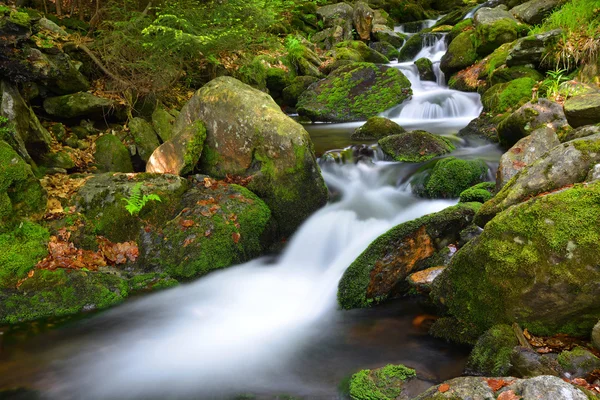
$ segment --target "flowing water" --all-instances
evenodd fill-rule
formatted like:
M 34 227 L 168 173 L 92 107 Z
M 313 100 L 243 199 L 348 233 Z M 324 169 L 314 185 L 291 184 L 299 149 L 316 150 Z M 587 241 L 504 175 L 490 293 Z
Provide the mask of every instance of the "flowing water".
M 391 363 L 404 363 L 418 369 L 419 373 L 432 381 L 443 380 L 460 374 L 464 365 L 464 351 L 433 339 L 412 323 L 413 318 L 424 311 L 415 300 L 400 300 L 369 310 L 340 311 L 336 308 L 337 283 L 347 267 L 375 238 L 397 224 L 450 206 L 457 200 L 423 200 L 412 195 L 408 182 L 420 166 L 386 161 L 377 151 L 369 162 L 350 163 L 321 162 L 323 176 L 336 199 L 308 219 L 289 242 L 282 254 L 275 258 L 263 258 L 213 273 L 192 283 L 134 300 L 97 316 L 39 335 L 32 340 L 8 340 L 7 349 L 0 354 L 0 387 L 28 384 L 38 388 L 50 399 L 211 399 L 249 392 L 267 397 L 286 393 L 313 399 L 338 398 L 337 384 L 346 376 L 362 368 L 376 367 Z M 431 35 L 418 57 L 429 57 L 434 63 L 437 82 L 422 82 L 412 62 L 394 64 L 413 82 L 413 99 L 383 113 L 408 129 L 422 129 L 441 134 L 450 134 L 463 127 L 481 111 L 479 95 L 448 90 L 438 64 L 446 49 L 443 35 Z M 321 152 L 350 145 L 350 132 L 362 123 L 348 124 L 314 124 L 307 127 Z M 454 157 L 484 157 L 493 169 L 501 153 L 494 145 L 461 141 Z

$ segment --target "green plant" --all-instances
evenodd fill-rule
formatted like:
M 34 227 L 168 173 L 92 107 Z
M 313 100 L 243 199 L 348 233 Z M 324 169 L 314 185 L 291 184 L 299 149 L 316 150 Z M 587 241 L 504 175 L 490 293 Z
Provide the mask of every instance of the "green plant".
M 567 69 L 557 69 L 553 71 L 547 71 L 547 77 L 542 83 L 542 88 L 544 88 L 546 93 L 546 97 L 555 98 L 568 93 L 563 93 L 563 83 L 569 79 L 564 75 L 567 71 Z
M 148 201 L 161 201 L 161 198 L 156 194 L 142 194 L 141 188 L 143 183 L 139 182 L 132 188 L 131 192 L 130 197 L 122 199 L 126 204 L 125 205 L 126 210 L 132 215 L 137 215 L 141 211 Z

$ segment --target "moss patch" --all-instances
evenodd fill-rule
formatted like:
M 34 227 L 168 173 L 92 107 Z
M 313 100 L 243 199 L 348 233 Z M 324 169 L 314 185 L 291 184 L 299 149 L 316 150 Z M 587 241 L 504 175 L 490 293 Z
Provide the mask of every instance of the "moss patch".
M 26 276 L 28 271 L 34 268 L 37 262 L 43 258 L 48 254 L 47 245 L 49 238 L 49 234 L 47 230 L 39 225 L 30 222 L 24 221 L 13 230 L 0 234 L 0 287 L 14 287 L 18 280 Z
M 510 356 L 513 348 L 519 344 L 519 343 L 511 326 L 503 324 L 497 325 L 491 328 L 479 338 L 470 355 L 467 367 L 471 372 L 485 376 L 506 376 L 511 366 L 510 361 Z
M 534 86 L 537 84 L 537 81 L 529 77 L 524 77 L 505 83 L 497 84 L 490 88 L 482 97 L 482 102 L 485 109 L 496 114 L 500 114 L 508 111 L 515 110 L 530 100 L 532 96 Z
M 396 161 L 417 163 L 426 161 L 438 156 L 449 153 L 455 149 L 454 145 L 445 137 L 439 136 L 423 131 L 413 131 L 411 132 L 388 136 L 379 140 L 379 144 L 384 152 Z
M 349 394 L 352 400 L 392 400 L 400 396 L 403 390 L 404 382 L 408 379 L 416 377 L 416 370 L 400 365 L 393 365 L 389 364 L 382 368 L 374 370 L 362 370 L 353 375 L 350 381 L 349 388 Z
M 475 202 L 484 203 L 493 197 L 495 190 L 495 182 L 483 182 L 471 187 L 460 193 L 459 200 L 461 202 Z
M 488 167 L 484 161 L 479 159 L 473 160 L 463 160 L 452 157 L 448 157 L 437 162 L 429 174 L 426 173 L 420 176 L 415 177 L 411 183 L 414 192 L 421 196 L 433 198 L 457 198 L 465 190 L 472 186 L 485 180 L 487 176 Z

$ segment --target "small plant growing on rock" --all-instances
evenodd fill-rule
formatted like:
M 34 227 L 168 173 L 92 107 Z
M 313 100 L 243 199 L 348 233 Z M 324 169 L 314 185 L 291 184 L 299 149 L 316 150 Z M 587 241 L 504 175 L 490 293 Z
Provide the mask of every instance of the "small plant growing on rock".
M 149 201 L 161 201 L 161 198 L 157 194 L 153 194 L 143 195 L 141 190 L 142 184 L 141 182 L 138 182 L 132 189 L 130 197 L 122 199 L 126 204 L 125 205 L 126 210 L 132 215 L 137 215 Z

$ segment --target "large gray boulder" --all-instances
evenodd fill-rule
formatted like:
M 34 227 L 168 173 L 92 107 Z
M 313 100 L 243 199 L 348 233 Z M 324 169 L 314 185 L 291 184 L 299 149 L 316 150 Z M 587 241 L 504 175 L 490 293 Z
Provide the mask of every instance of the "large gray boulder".
M 506 60 L 506 65 L 510 67 L 521 65 L 533 65 L 538 68 L 545 53 L 547 47 L 554 43 L 555 40 L 560 37 L 562 33 L 562 29 L 557 29 L 534 35 L 532 35 L 519 39 L 509 51 Z
M 572 127 L 578 127 L 600 123 L 600 93 L 591 93 L 582 95 L 574 96 L 565 101 L 564 108 L 567 119 Z
M 532 25 L 540 24 L 544 18 L 550 14 L 553 10 L 564 2 L 564 0 L 530 0 L 511 9 L 510 12 L 514 17 L 523 22 Z

